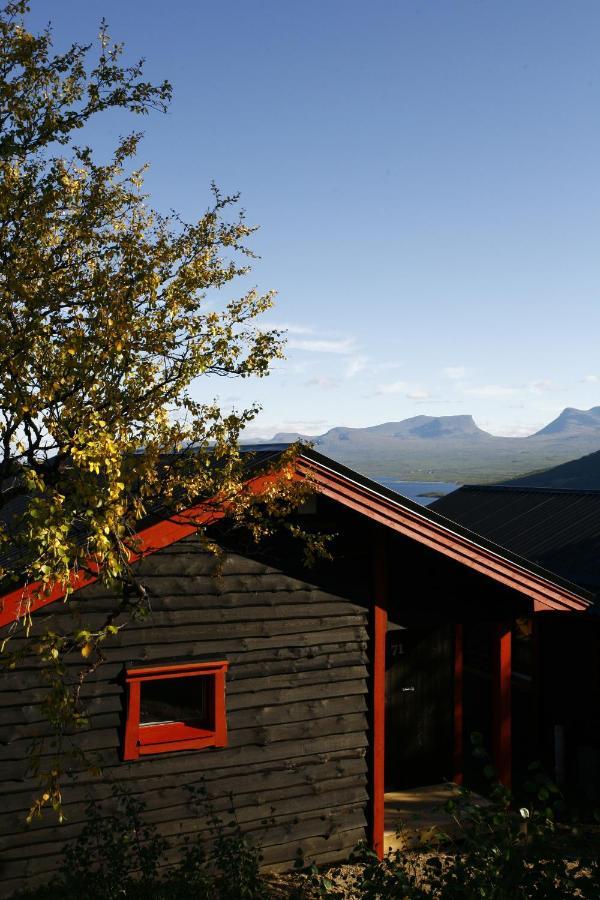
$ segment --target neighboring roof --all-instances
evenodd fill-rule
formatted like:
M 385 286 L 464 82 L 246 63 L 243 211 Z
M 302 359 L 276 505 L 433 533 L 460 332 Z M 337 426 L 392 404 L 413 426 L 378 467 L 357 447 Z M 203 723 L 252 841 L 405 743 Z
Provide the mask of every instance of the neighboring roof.
M 317 492 L 379 523 L 518 591 L 533 600 L 534 610 L 585 610 L 592 605 L 592 596 L 584 590 L 455 523 L 431 509 L 414 502 L 307 447 L 302 447 L 296 459 L 297 475 L 310 478 Z M 224 513 L 215 509 L 214 502 L 203 502 L 190 509 L 167 518 L 156 517 L 154 523 L 142 528 L 137 535 L 139 550 L 134 559 L 142 558 L 195 532 L 200 524 L 208 525 L 223 517 Z M 287 445 L 259 445 L 243 448 L 253 452 L 248 488 L 258 492 L 269 482 L 277 479 L 277 473 L 260 474 L 261 467 L 277 458 Z M 22 614 L 23 587 L 0 597 L 0 625 L 9 624 Z M 36 609 L 64 596 L 64 589 L 56 588 L 49 595 L 35 600 L 32 608 Z M 73 577 L 73 587 L 77 590 L 96 580 L 94 574 L 79 574 Z
M 600 588 L 600 491 L 595 491 L 485 485 L 474 485 L 463 487 L 434 502 L 430 509 L 484 536 L 499 545 L 540 566 L 586 588 Z

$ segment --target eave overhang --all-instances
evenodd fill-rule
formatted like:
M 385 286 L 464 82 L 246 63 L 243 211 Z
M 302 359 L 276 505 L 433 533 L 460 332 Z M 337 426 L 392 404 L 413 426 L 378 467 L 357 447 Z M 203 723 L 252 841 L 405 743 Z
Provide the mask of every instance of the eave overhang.
M 530 598 L 535 612 L 547 610 L 586 611 L 593 605 L 592 595 L 578 588 L 485 540 L 428 509 L 401 497 L 314 452 L 298 457 L 297 470 L 310 478 L 318 492 L 386 527 L 461 563 Z
M 407 537 L 492 579 L 513 589 L 532 600 L 533 611 L 568 611 L 585 612 L 594 604 L 590 594 L 517 557 L 437 514 L 375 483 L 309 448 L 303 448 L 296 458 L 296 476 L 308 478 L 317 492 L 381 525 Z M 135 562 L 196 532 L 199 527 L 209 526 L 225 516 L 226 511 L 210 500 L 143 528 L 137 533 L 131 562 Z M 21 617 L 66 597 L 65 587 L 59 584 L 44 594 L 40 594 L 41 584 L 34 583 L 9 592 L 0 597 L 0 626 L 10 625 Z M 71 575 L 71 591 L 76 591 L 97 581 L 98 576 L 92 563 Z M 258 494 L 282 476 L 277 471 L 248 479 L 247 489 Z

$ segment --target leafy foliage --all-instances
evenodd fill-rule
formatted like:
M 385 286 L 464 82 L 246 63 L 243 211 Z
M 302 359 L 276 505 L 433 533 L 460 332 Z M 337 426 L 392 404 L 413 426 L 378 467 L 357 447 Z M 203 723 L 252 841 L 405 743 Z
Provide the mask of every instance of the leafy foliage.
M 9 4 L 0 15 L 0 257 L 0 330 L 7 338 L 0 349 L 0 469 L 5 498 L 28 494 L 26 510 L 2 530 L 5 545 L 27 549 L 27 567 L 11 574 L 47 585 L 60 580 L 68 590 L 73 566 L 93 567 L 110 579 L 121 574 L 132 547 L 126 540 L 150 504 L 177 502 L 178 507 L 197 496 L 236 497 L 239 484 L 237 437 L 256 409 L 224 417 L 216 404 L 196 401 L 189 388 L 193 380 L 202 375 L 242 376 L 263 375 L 282 348 L 279 333 L 252 327 L 255 319 L 272 305 L 272 295 L 251 291 L 216 310 L 206 302 L 206 291 L 223 288 L 248 270 L 238 259 L 253 255 L 243 242 L 253 231 L 242 218 L 228 224 L 221 216 L 237 199 L 214 192 L 214 205 L 195 223 L 185 224 L 176 216 L 165 217 L 150 209 L 142 192 L 142 170 L 128 170 L 141 136 L 135 133 L 121 140 L 110 164 L 97 164 L 88 146 L 65 146 L 92 116 L 118 105 L 138 114 L 165 105 L 171 93 L 168 83 L 156 88 L 141 80 L 141 64 L 126 69 L 118 63 L 122 51 L 101 28 L 99 61 L 88 73 L 84 65 L 90 48 L 74 45 L 65 55 L 51 56 L 51 32 L 36 36 L 28 33 L 18 15 L 27 9 L 22 2 Z
M 465 787 L 453 792 L 445 806 L 455 825 L 451 834 L 435 834 L 432 846 L 417 854 L 405 849 L 389 850 L 381 861 L 367 846 L 357 847 L 352 860 L 361 866 L 352 888 L 352 897 L 358 900 L 423 900 L 434 897 L 444 900 L 562 900 L 566 898 L 600 898 L 600 864 L 597 845 L 586 844 L 578 826 L 568 823 L 565 806 L 557 786 L 542 772 L 539 763 L 531 763 L 525 788 L 530 798 L 527 806 L 516 808 L 510 791 L 499 783 L 482 744 L 480 734 L 472 735 L 476 755 L 485 763 L 484 772 L 488 780 L 489 794 L 486 802 Z M 314 868 L 308 872 L 314 896 L 333 900 L 347 896 L 328 873 L 321 874 Z
M 139 115 L 166 108 L 172 93 L 168 82 L 155 86 L 144 80 L 142 63 L 122 64 L 123 47 L 113 42 L 102 23 L 97 50 L 75 43 L 65 53 L 54 53 L 51 30 L 35 35 L 26 28 L 27 2 L 15 0 L 0 10 L 0 334 L 0 479 L 3 507 L 0 525 L 0 579 L 4 589 L 22 585 L 20 617 L 7 636 L 32 631 L 31 602 L 60 584 L 68 599 L 78 576 L 98 576 L 121 597 L 103 624 L 88 628 L 83 610 L 70 633 L 46 629 L 27 645 L 2 644 L 6 664 L 14 667 L 33 651 L 49 686 L 45 710 L 55 732 L 50 765 L 36 752 L 43 789 L 31 812 L 35 816 L 48 804 L 60 811 L 66 737 L 87 723 L 81 704 L 81 681 L 103 660 L 102 645 L 133 617 L 147 613 L 147 595 L 131 568 L 139 519 L 158 509 L 167 516 L 204 497 L 204 513 L 216 508 L 260 538 L 286 517 L 302 495 L 284 459 L 278 483 L 248 491 L 238 441 L 241 431 L 258 412 L 255 406 L 225 415 L 215 400 L 198 400 L 198 378 L 265 376 L 282 350 L 282 334 L 256 326 L 257 319 L 272 306 L 273 294 L 248 290 L 238 297 L 222 296 L 246 273 L 253 254 L 246 242 L 254 230 L 241 215 L 227 220 L 238 196 L 224 196 L 214 187 L 211 207 L 193 223 L 153 211 L 143 190 L 144 167 L 134 163 L 141 136 L 137 131 L 119 139 L 110 160 L 99 162 L 85 140 L 87 123 L 105 112 L 119 109 Z M 70 684 L 64 660 L 79 655 L 85 666 Z
M 117 896 L 134 900 L 151 897 L 155 900 L 266 900 L 274 896 L 297 900 L 420 900 L 435 897 L 444 900 L 556 900 L 567 898 L 597 900 L 600 895 L 600 866 L 596 845 L 586 845 L 575 827 L 557 823 L 556 808 L 564 815 L 559 792 L 535 762 L 530 768 L 529 790 L 531 798 L 529 805 L 515 810 L 510 793 L 495 781 L 494 773 L 489 771 L 490 795 L 486 805 L 466 789 L 452 791 L 446 807 L 455 824 L 452 835 L 437 835 L 435 847 L 424 847 L 417 853 L 406 849 L 390 850 L 381 861 L 365 844 L 357 847 L 351 858 L 352 873 L 349 877 L 340 867 L 323 872 L 314 865 L 306 866 L 301 847 L 297 855 L 296 874 L 274 895 L 272 881 L 260 873 L 261 847 L 242 832 L 231 797 L 225 821 L 218 813 L 204 786 L 191 789 L 192 805 L 198 816 L 199 834 L 189 839 L 177 864 L 166 865 L 167 844 L 145 819 L 144 804 L 121 789 L 114 790 L 114 811 L 108 814 L 90 800 L 85 828 L 66 853 L 62 876 L 52 885 L 24 895 L 27 900 L 72 900 L 84 896 L 93 900 L 114 900 Z
M 193 803 L 203 827 L 197 839 L 189 838 L 178 864 L 167 866 L 165 856 L 170 846 L 159 834 L 156 825 L 146 822 L 144 803 L 121 787 L 113 790 L 113 811 L 109 813 L 92 799 L 88 801 L 85 825 L 79 837 L 66 848 L 61 876 L 49 885 L 22 895 L 23 900 L 76 900 L 85 896 L 87 900 L 116 900 L 121 897 L 130 900 L 230 900 L 267 900 L 270 895 L 267 881 L 260 874 L 260 850 L 248 841 L 241 829 L 233 808 L 228 811 L 229 821 L 225 822 L 219 817 L 212 802 L 203 787 L 193 792 Z

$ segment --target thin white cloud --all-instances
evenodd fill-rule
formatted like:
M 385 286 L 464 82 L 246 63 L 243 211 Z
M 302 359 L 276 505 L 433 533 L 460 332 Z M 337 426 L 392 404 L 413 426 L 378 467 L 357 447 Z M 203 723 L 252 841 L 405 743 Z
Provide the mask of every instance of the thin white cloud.
M 464 393 L 469 396 L 477 398 L 496 398 L 515 395 L 518 391 L 518 388 L 499 385 L 485 385 L 477 387 L 464 388 Z
M 509 397 L 525 393 L 529 393 L 537 395 L 562 391 L 566 389 L 548 379 L 537 379 L 524 384 L 515 386 L 491 384 L 490 385 L 474 386 L 461 385 L 462 391 L 466 396 L 483 399 L 491 399 L 496 398 Z
M 374 371 L 382 371 L 398 369 L 403 367 L 405 363 L 398 361 L 388 361 L 386 362 L 371 363 L 370 367 Z
M 315 328 L 294 323 L 262 322 L 256 328 L 261 331 L 267 331 L 274 330 L 287 332 L 289 334 L 306 335 L 315 333 Z
M 537 394 L 551 392 L 562 389 L 548 379 L 542 379 L 534 381 L 528 383 L 527 388 L 531 393 Z
M 284 420 L 279 427 L 289 429 L 299 430 L 306 429 L 312 429 L 317 428 L 326 424 L 327 419 L 318 419 L 314 420 Z
M 305 385 L 310 387 L 315 386 L 324 389 L 333 389 L 338 388 L 340 383 L 337 379 L 326 376 L 315 376 L 304 383 Z
M 467 374 L 467 369 L 462 366 L 449 366 L 451 367 L 446 367 L 442 370 L 442 374 L 447 378 L 451 380 L 461 380 L 465 378 Z
M 546 423 L 542 422 L 532 423 L 516 424 L 504 426 L 492 426 L 487 423 L 483 422 L 481 426 L 495 435 L 501 437 L 526 437 L 540 430 Z
M 250 426 L 244 430 L 244 438 L 248 440 L 271 440 L 276 433 L 286 432 L 298 433 L 310 436 L 322 433 L 325 429 L 327 422 L 324 418 L 314 420 L 285 420 L 271 424 L 257 425 Z
M 367 356 L 359 354 L 350 358 L 345 370 L 345 377 L 351 378 L 358 374 L 362 371 L 366 369 L 369 361 Z
M 400 381 L 377 385 L 377 394 L 396 394 L 405 392 L 409 387 L 408 382 Z
M 413 401 L 422 402 L 431 399 L 431 394 L 427 389 L 418 384 L 402 381 L 395 381 L 395 382 L 379 384 L 375 393 L 377 395 L 384 395 L 403 394 L 405 398 Z
M 588 383 L 595 384 L 600 382 L 600 376 L 593 374 L 588 374 L 580 381 L 583 383 Z
M 351 354 L 356 350 L 354 338 L 347 338 L 338 340 L 328 339 L 293 339 L 288 342 L 288 346 L 290 349 L 314 352 L 337 354 Z

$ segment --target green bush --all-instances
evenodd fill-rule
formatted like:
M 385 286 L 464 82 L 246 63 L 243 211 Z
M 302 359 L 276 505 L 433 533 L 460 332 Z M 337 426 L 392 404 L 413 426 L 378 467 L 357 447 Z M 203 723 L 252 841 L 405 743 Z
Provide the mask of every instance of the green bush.
M 581 828 L 569 821 L 559 789 L 542 771 L 538 763 L 531 763 L 524 791 L 529 798 L 526 805 L 517 808 L 510 792 L 499 783 L 478 735 L 473 735 L 475 755 L 483 761 L 488 787 L 487 804 L 467 789 L 453 787 L 445 807 L 454 826 L 445 834 L 436 833 L 436 844 L 428 853 L 399 850 L 389 851 L 381 861 L 366 847 L 357 848 L 352 860 L 362 866 L 352 890 L 353 900 L 416 900 L 436 898 L 440 900 L 555 900 L 569 898 L 600 900 L 600 868 L 598 843 L 586 845 Z M 316 896 L 332 899 L 343 896 L 330 876 L 313 871 L 309 879 Z
M 569 898 L 600 900 L 600 868 L 598 846 L 586 845 L 579 827 L 569 821 L 559 790 L 543 773 L 538 764 L 531 764 L 524 789 L 529 799 L 518 809 L 509 791 L 499 784 L 477 737 L 474 750 L 483 760 L 489 787 L 487 804 L 465 788 L 450 791 L 446 809 L 453 824 L 448 834 L 436 834 L 436 845 L 427 852 L 389 851 L 382 861 L 365 846 L 358 847 L 350 860 L 355 864 L 351 894 L 345 893 L 334 870 L 323 873 L 314 866 L 305 867 L 301 851 L 297 858 L 302 877 L 289 879 L 287 898 L 297 900 L 308 898 L 367 900 L 550 900 Z M 260 874 L 261 851 L 243 834 L 231 802 L 226 821 L 219 817 L 203 786 L 190 791 L 192 804 L 202 821 L 202 834 L 188 839 L 178 863 L 168 866 L 165 859 L 168 844 L 144 818 L 144 804 L 121 788 L 114 791 L 114 812 L 101 814 L 95 801 L 88 802 L 86 823 L 78 839 L 66 850 L 62 874 L 52 885 L 24 895 L 23 900 L 216 900 L 267 900 L 272 894 L 269 882 Z
M 228 823 L 224 823 L 215 812 L 214 806 L 203 789 L 192 791 L 192 802 L 205 823 L 204 838 L 187 839 L 179 862 L 167 868 L 164 858 L 170 844 L 158 834 L 156 826 L 144 820 L 145 804 L 122 788 L 114 788 L 113 795 L 115 809 L 108 816 L 93 799 L 88 800 L 85 824 L 78 838 L 66 848 L 61 873 L 51 884 L 20 895 L 23 900 L 152 900 L 268 900 L 267 884 L 260 873 L 261 852 L 243 834 L 231 804 Z

